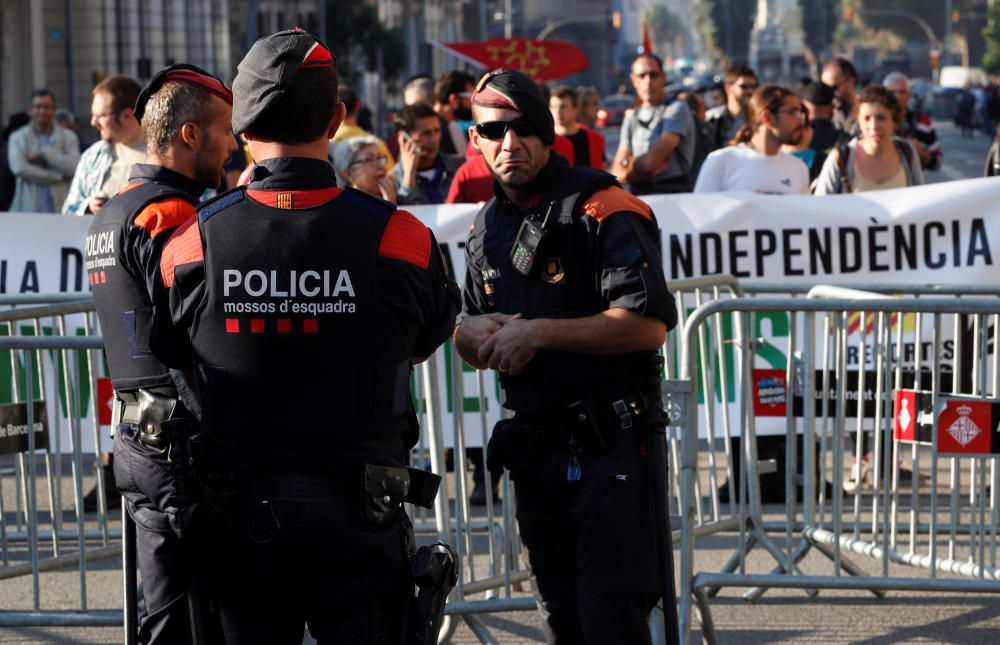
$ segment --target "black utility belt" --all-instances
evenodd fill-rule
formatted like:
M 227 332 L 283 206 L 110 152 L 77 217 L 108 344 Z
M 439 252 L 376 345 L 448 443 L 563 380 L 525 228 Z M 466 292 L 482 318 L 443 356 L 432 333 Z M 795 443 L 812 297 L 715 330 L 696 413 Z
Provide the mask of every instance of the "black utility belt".
M 211 477 L 203 487 L 205 501 L 224 512 L 232 511 L 242 506 L 266 500 L 287 500 L 359 504 L 362 514 L 373 526 L 382 527 L 389 525 L 404 502 L 432 509 L 442 478 L 431 472 L 407 467 L 364 464 L 359 473 L 317 472 L 294 470 L 272 470 L 245 472 L 237 480 L 226 482 L 217 477 Z
M 637 388 L 617 396 L 591 396 L 544 414 L 518 415 L 517 420 L 520 425 L 530 429 L 537 428 L 556 444 L 568 446 L 573 453 L 603 454 L 610 449 L 618 432 L 637 430 L 646 409 L 645 399 Z

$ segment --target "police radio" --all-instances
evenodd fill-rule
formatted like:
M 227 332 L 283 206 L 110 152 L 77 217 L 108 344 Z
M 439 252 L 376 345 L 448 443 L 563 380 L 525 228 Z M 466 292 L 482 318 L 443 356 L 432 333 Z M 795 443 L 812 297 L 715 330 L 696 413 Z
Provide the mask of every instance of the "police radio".
M 536 255 L 548 232 L 547 228 L 551 214 L 558 203 L 554 201 L 550 203 L 540 226 L 536 221 L 535 217 L 531 216 L 525 217 L 518 231 L 514 245 L 511 250 L 510 257 L 513 268 L 519 273 L 528 277 L 532 272 Z

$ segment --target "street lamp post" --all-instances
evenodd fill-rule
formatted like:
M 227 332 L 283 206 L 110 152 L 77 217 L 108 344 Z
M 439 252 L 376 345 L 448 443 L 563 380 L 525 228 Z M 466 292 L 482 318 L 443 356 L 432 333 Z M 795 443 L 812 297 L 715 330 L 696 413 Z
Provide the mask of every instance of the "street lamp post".
M 612 21 L 614 14 L 600 14 L 595 16 L 577 16 L 565 18 L 549 22 L 539 33 L 536 37 L 536 40 L 543 40 L 557 29 L 567 25 L 575 24 Z

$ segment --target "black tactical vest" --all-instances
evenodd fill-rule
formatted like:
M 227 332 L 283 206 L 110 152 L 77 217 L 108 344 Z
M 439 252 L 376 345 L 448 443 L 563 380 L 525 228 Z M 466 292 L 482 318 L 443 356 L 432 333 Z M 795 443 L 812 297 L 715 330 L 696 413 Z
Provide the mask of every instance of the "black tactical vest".
M 148 337 L 152 311 L 145 274 L 135 240 L 143 234 L 134 228 L 134 220 L 148 205 L 171 198 L 181 198 L 194 205 L 197 200 L 180 189 L 153 182 L 146 182 L 111 199 L 95 216 L 85 240 L 86 266 L 95 301 L 114 389 L 124 391 L 172 384 L 168 368 L 150 353 Z
M 319 207 L 299 210 L 279 209 L 254 201 L 240 188 L 199 209 L 199 225 L 205 251 L 205 290 L 197 316 L 189 332 L 196 359 L 204 427 L 221 437 L 267 449 L 269 445 L 295 450 L 398 454 L 409 419 L 409 359 L 418 331 L 415 326 L 390 313 L 382 304 L 380 289 L 377 274 L 380 241 L 394 207 L 350 189 Z
M 478 263 L 487 296 L 493 311 L 508 314 L 522 313 L 525 318 L 580 318 L 594 315 L 608 309 L 601 293 L 601 275 L 594 270 L 601 253 L 596 235 L 589 232 L 581 209 L 588 197 L 617 183 L 610 174 L 583 167 L 565 167 L 553 177 L 536 206 L 523 214 L 498 197 L 487 203 L 476 217 L 470 238 L 468 252 Z M 624 392 L 641 380 L 642 355 L 633 354 L 602 356 L 545 350 L 538 353 L 518 376 L 499 373 L 506 396 L 505 407 L 523 413 L 546 412 L 589 396 Z M 552 208 L 548 235 L 539 250 L 534 273 L 527 277 L 513 270 L 510 253 L 523 219 L 532 215 L 540 221 Z

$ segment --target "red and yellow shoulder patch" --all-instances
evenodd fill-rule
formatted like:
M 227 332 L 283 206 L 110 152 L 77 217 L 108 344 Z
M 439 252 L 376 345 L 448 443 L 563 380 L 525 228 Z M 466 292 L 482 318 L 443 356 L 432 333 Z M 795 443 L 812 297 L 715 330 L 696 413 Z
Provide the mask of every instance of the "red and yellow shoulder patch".
M 195 207 L 187 201 L 178 197 L 175 197 L 153 203 L 145 207 L 135 218 L 135 225 L 146 230 L 151 238 L 155 238 L 163 232 L 180 225 L 195 215 Z
M 273 208 L 289 210 L 298 210 L 315 208 L 333 199 L 341 194 L 343 190 L 336 187 L 319 189 L 291 191 L 287 190 L 247 190 L 246 194 L 252 200 Z
M 167 241 L 160 260 L 160 273 L 165 287 L 169 288 L 173 284 L 176 267 L 192 263 L 204 261 L 204 254 L 198 221 L 197 217 L 191 217 L 179 227 Z
M 379 248 L 379 256 L 392 258 L 411 263 L 423 269 L 428 267 L 432 249 L 432 240 L 430 230 L 413 215 L 407 211 L 397 210 L 391 215 L 382 237 Z
M 650 206 L 637 197 L 617 186 L 613 186 L 593 194 L 584 204 L 581 211 L 600 222 L 610 215 L 619 212 L 632 212 L 648 219 L 652 217 L 652 211 Z

